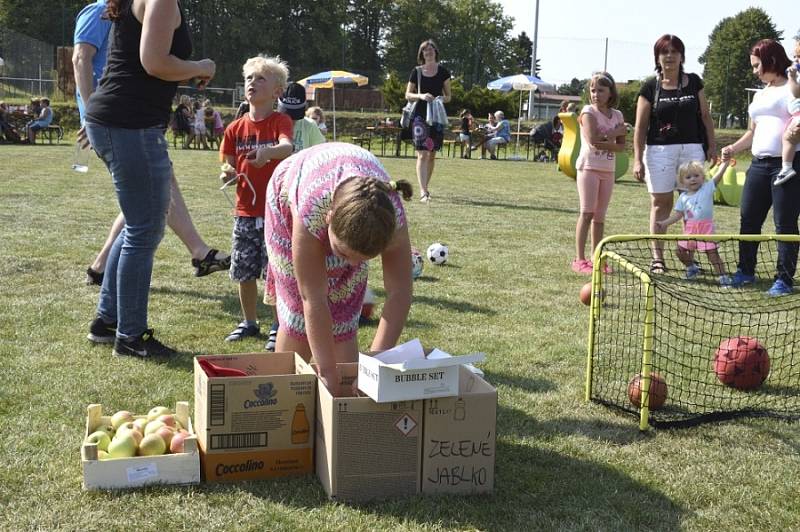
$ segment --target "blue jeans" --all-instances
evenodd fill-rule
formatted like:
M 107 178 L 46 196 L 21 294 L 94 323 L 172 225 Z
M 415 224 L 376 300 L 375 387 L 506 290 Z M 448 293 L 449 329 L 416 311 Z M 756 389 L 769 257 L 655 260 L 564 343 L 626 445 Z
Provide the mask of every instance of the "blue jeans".
M 106 322 L 117 322 L 117 338 L 128 339 L 139 336 L 148 328 L 147 311 L 154 254 L 163 236 L 170 199 L 170 183 L 172 169 L 163 128 L 133 129 L 113 128 L 87 122 L 86 130 L 93 148 L 106 165 L 112 177 L 120 207 L 125 219 L 125 226 L 114 243 L 109 254 L 97 309 L 98 316 Z
M 773 210 L 773 218 L 777 234 L 798 234 L 798 218 L 800 214 L 800 178 L 796 177 L 779 186 L 773 186 L 772 182 L 781 169 L 781 157 L 772 157 L 759 159 L 754 157 L 747 172 L 746 179 L 742 193 L 740 211 L 740 234 L 761 234 L 763 224 L 771 206 Z M 797 264 L 799 244 L 780 241 L 777 245 L 778 253 L 775 279 L 779 279 L 792 286 Z M 759 242 L 739 242 L 739 268 L 744 274 L 755 275 Z M 800 152 L 796 152 L 793 164 L 794 169 L 800 173 Z

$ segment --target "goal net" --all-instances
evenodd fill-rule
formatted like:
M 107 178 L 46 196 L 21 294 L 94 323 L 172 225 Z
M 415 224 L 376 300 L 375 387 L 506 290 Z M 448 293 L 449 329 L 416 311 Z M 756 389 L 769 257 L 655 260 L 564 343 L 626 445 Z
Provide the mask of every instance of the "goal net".
M 800 291 L 774 298 L 767 294 L 775 279 L 780 249 L 795 257 L 800 237 L 788 235 L 746 235 L 690 237 L 683 235 L 609 237 L 598 246 L 592 280 L 586 385 L 586 398 L 638 417 L 641 428 L 680 426 L 744 416 L 765 416 L 787 419 L 800 418 Z M 755 281 L 733 288 L 722 275 L 734 276 L 740 251 L 755 250 Z M 714 244 L 724 271 L 714 271 L 713 252 L 698 249 L 689 254 L 684 248 L 707 248 Z M 654 246 L 663 247 L 664 269 L 659 271 L 652 262 Z

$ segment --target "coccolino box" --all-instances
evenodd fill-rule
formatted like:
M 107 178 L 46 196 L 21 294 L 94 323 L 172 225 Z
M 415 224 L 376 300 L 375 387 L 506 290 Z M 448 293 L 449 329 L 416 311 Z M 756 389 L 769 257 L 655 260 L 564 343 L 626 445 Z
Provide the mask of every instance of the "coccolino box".
M 195 430 L 197 434 L 203 478 L 206 482 L 250 480 L 312 473 L 313 469 L 314 441 L 314 427 L 317 383 L 314 375 L 298 374 L 298 369 L 304 362 L 296 353 L 253 353 L 248 354 L 199 356 L 194 361 L 195 406 Z

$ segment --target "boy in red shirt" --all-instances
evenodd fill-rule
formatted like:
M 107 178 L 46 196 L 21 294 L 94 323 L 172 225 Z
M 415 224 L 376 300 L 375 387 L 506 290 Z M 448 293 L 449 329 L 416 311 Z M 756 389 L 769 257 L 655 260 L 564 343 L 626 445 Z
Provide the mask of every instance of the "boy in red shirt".
M 273 111 L 274 103 L 283 92 L 287 84 L 288 70 L 286 63 L 277 58 L 270 58 L 259 56 L 248 59 L 243 67 L 245 95 L 250 107 L 249 112 L 230 124 L 225 130 L 222 154 L 230 169 L 226 171 L 226 181 L 236 180 L 236 196 L 235 217 L 232 241 L 230 276 L 232 280 L 239 282 L 239 296 L 244 320 L 226 337 L 226 341 L 236 341 L 259 334 L 256 310 L 258 295 L 258 279 L 262 275 L 267 262 L 267 256 L 264 235 L 264 219 L 267 184 L 280 160 L 292 154 L 293 121 L 287 115 Z

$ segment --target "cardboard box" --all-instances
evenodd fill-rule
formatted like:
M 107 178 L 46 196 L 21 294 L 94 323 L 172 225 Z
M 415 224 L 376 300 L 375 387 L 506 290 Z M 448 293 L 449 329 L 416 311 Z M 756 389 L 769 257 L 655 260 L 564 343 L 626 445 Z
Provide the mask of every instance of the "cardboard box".
M 316 439 L 316 473 L 325 491 L 331 499 L 354 502 L 412 496 L 418 493 L 420 484 L 423 403 L 419 400 L 388 403 L 376 403 L 371 398 L 351 396 L 352 384 L 358 373 L 358 363 L 338 364 L 341 381 L 335 397 L 319 380 L 317 396 Z M 315 367 L 308 365 L 305 372 L 314 373 Z
M 185 453 L 167 454 L 155 456 L 139 456 L 106 460 L 98 460 L 97 443 L 83 443 L 81 448 L 84 490 L 135 488 L 151 484 L 198 484 L 200 480 L 200 463 L 196 437 L 193 429 L 192 422 L 188 415 L 189 409 L 188 402 L 178 402 L 175 409 L 175 415 L 180 422 L 192 435 L 185 440 Z M 110 425 L 111 417 L 102 415 L 102 404 L 90 404 L 87 409 L 87 419 L 85 429 L 84 440 L 101 425 Z M 147 417 L 139 414 L 136 418 Z
M 426 355 L 419 340 L 416 339 L 374 356 L 359 353 L 359 368 L 358 389 L 378 403 L 454 396 L 459 393 L 459 365 L 482 361 L 486 356 L 482 353 L 458 356 L 452 356 L 435 349 Z
M 426 493 L 448 494 L 488 493 L 493 491 L 495 462 L 497 393 L 495 388 L 465 367 L 460 367 L 459 393 L 457 397 L 424 400 L 422 477 L 421 492 Z
M 253 353 L 247 354 L 202 356 L 195 358 L 194 367 L 195 391 L 195 423 L 198 439 L 203 477 L 206 482 L 251 480 L 312 473 L 313 467 L 314 423 L 316 408 L 316 376 L 297 374 L 299 362 L 305 364 L 300 356 L 294 353 Z M 204 359 L 217 365 L 244 371 L 248 376 L 230 377 L 209 377 L 197 362 Z

